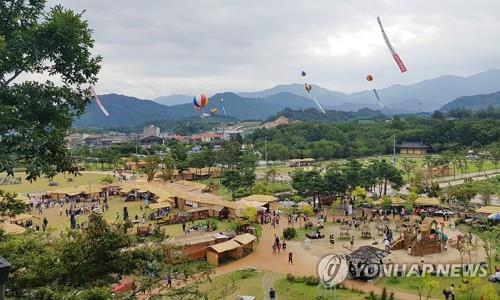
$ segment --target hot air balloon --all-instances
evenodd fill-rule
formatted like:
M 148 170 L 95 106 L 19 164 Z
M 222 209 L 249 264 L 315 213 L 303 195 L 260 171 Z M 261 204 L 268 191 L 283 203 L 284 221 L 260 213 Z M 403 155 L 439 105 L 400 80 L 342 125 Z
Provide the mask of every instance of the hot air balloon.
M 373 76 L 370 74 L 369 73 L 366 77 L 367 82 L 368 81 L 372 81 L 373 80 Z
M 302 71 L 301 74 L 304 78 L 306 75 L 307 75 L 305 71 Z
M 193 104 L 197 107 L 202 108 L 206 106 L 207 106 L 209 101 L 207 96 L 203 94 L 197 94 L 193 99 Z

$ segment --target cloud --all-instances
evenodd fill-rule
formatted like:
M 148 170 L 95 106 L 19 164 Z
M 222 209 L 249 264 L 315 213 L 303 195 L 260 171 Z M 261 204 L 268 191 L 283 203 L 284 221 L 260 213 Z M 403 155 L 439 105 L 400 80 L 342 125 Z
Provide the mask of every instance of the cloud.
M 467 75 L 500 66 L 499 46 L 497 42 L 500 38 L 500 1 L 484 1 L 446 0 L 440 1 L 418 0 L 404 1 L 388 0 L 366 1 L 359 0 L 345 1 L 319 0 L 315 1 L 281 0 L 270 1 L 216 0 L 165 1 L 161 0 L 135 1 L 65 0 L 63 6 L 85 12 L 84 16 L 94 30 L 96 45 L 95 52 L 105 57 L 97 89 L 99 93 L 115 92 L 146 98 L 172 94 L 195 94 L 199 92 L 212 93 L 223 91 L 247 91 L 263 89 L 277 84 L 301 82 L 300 71 L 307 70 L 309 80 L 333 90 L 348 92 L 389 85 L 410 83 L 445 74 Z M 387 31 L 395 47 L 410 70 L 405 74 L 400 74 L 385 45 L 376 22 L 376 16 L 381 16 Z M 375 82 L 367 83 L 364 79 L 367 73 L 374 74 Z M 48 0 L 49 6 L 55 5 L 58 1 Z

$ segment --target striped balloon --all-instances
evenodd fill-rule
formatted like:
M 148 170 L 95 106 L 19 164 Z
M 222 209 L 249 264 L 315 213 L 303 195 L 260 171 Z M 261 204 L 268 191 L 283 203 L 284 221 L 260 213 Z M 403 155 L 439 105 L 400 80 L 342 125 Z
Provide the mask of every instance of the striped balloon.
M 193 104 L 197 107 L 201 108 L 207 106 L 209 101 L 207 96 L 203 94 L 199 94 L 195 96 L 193 100 Z

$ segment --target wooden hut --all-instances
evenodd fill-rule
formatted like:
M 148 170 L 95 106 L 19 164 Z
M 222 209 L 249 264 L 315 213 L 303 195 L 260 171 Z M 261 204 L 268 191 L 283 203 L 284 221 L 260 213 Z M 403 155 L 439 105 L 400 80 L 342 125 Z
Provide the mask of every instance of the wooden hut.
M 237 242 L 233 240 L 229 240 L 224 242 L 210 246 L 207 250 L 207 262 L 212 265 L 217 266 L 221 263 L 231 259 L 237 259 L 243 257 L 244 253 L 242 245 Z

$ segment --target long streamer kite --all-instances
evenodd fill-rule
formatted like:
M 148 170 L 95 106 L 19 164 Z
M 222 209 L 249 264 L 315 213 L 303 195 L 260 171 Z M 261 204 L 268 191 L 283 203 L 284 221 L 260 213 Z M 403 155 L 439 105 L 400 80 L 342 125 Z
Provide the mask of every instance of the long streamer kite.
M 377 101 L 381 108 L 384 108 L 384 106 L 383 102 L 382 102 L 380 97 L 376 89 L 373 89 L 374 94 L 377 100 Z
M 224 116 L 227 117 L 227 115 L 224 105 L 224 99 L 222 98 L 221 97 L 220 101 L 222 109 L 224 113 Z
M 95 98 L 95 100 L 97 104 L 103 113 L 106 117 L 110 115 L 108 111 L 106 109 L 101 102 L 94 89 L 93 86 L 90 86 L 90 91 L 93 98 Z
M 379 25 L 384 39 L 387 46 L 399 68 L 402 73 L 406 72 L 407 70 L 403 62 L 399 56 L 396 52 L 394 48 L 390 42 L 388 37 L 383 27 L 380 17 L 377 17 L 377 20 Z

